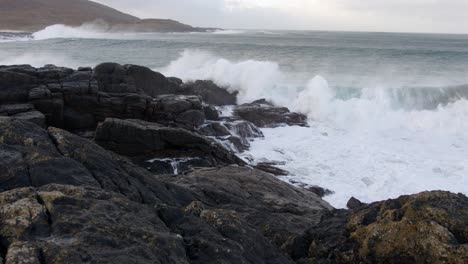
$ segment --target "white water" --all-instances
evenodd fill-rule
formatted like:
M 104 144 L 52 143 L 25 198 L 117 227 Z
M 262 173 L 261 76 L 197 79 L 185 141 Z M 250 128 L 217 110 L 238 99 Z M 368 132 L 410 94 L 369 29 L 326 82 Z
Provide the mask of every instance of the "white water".
M 160 35 L 130 34 L 103 32 L 90 25 L 74 28 L 56 25 L 34 34 L 36 40 L 67 38 L 74 40 L 31 41 L 32 52 L 29 46 L 22 51 L 10 44 L 8 50 L 0 50 L 0 64 L 31 64 L 36 67 L 51 64 L 71 67 L 88 66 L 107 60 L 153 66 L 168 76 L 178 76 L 186 81 L 198 79 L 210 79 L 232 91 L 238 91 L 240 104 L 262 98 L 266 98 L 277 104 L 308 115 L 311 128 L 288 127 L 273 129 L 264 129 L 265 139 L 255 140 L 249 153 L 258 161 L 265 159 L 286 161 L 285 169 L 291 171 L 292 175 L 283 179 L 317 185 L 333 190 L 335 194 L 325 198 L 337 207 L 343 207 L 351 196 L 369 202 L 427 190 L 439 189 L 468 194 L 468 104 L 466 100 L 453 98 L 451 102 L 432 109 L 400 107 L 394 93 L 406 84 L 425 86 L 430 85 L 444 86 L 467 83 L 466 67 L 455 58 L 465 55 L 463 50 L 452 53 L 444 46 L 445 53 L 418 55 L 415 60 L 424 65 L 412 64 L 411 55 L 400 56 L 406 49 L 394 51 L 381 44 L 371 47 L 369 52 L 362 53 L 362 49 L 348 49 L 351 44 L 366 47 L 367 43 L 355 42 L 336 47 L 334 37 L 325 43 L 333 52 L 321 46 L 321 42 L 314 37 L 296 40 L 292 43 L 281 34 L 273 39 L 267 38 L 265 42 L 277 44 L 262 46 L 257 34 L 251 40 L 240 31 L 219 32 L 210 36 L 201 34 Z M 249 58 L 260 52 L 267 59 L 275 56 L 276 52 L 281 52 L 282 61 L 231 59 L 245 56 Z M 402 93 L 409 102 L 420 102 L 431 98 L 430 90 L 414 95 Z M 436 70 L 426 60 L 439 57 L 450 58 L 450 63 L 442 64 L 443 71 Z M 343 91 L 335 83 L 355 86 L 361 94 L 353 96 L 342 96 Z M 223 52 L 229 55 L 230 59 L 205 51 L 195 50 L 193 46 L 220 51 L 225 45 L 229 46 Z M 101 39 L 123 39 L 114 43 L 123 45 L 108 46 L 105 40 L 101 46 L 95 44 Z M 297 72 L 287 72 L 279 65 L 292 65 L 304 70 Z M 252 45 L 239 44 L 233 34 L 241 34 L 244 41 L 252 41 Z M 334 68 L 346 80 L 344 81 L 326 71 Z M 395 36 L 404 43 L 413 43 L 404 37 Z M 173 60 L 178 52 L 186 47 L 190 48 L 181 53 L 180 57 Z M 380 54 L 376 64 L 373 55 L 374 51 Z M 314 69 L 313 57 L 320 66 Z M 320 43 L 315 46 L 306 46 L 315 41 Z M 138 50 L 127 50 L 137 44 Z M 339 56 L 333 57 L 334 52 L 341 52 Z M 386 43 L 390 41 L 385 36 L 382 41 Z M 162 38 L 166 41 L 162 44 L 157 41 Z M 61 51 L 55 51 L 55 47 L 62 47 Z M 124 41 L 128 39 L 147 41 Z M 330 35 L 319 35 L 320 39 Z
M 256 161 L 268 160 L 286 161 L 286 165 L 281 167 L 293 173 L 284 180 L 295 181 L 328 188 L 336 193 L 325 198 L 334 206 L 343 208 L 350 197 L 355 197 L 365 202 L 387 199 L 428 190 L 446 190 L 468 194 L 468 101 L 461 99 L 432 110 L 403 110 L 394 106 L 391 95 L 392 91 L 382 86 L 363 89 L 360 96 L 346 100 L 338 99 L 335 91 L 323 77 L 315 76 L 302 84 L 291 80 L 288 86 L 288 74 L 282 72 L 277 63 L 265 61 L 249 61 L 233 62 L 202 51 L 185 51 L 180 57 L 162 70 L 167 75 L 178 76 L 187 81 L 198 79 L 213 79 L 218 85 L 228 86 L 230 90 L 239 91 L 239 98 L 242 103 L 261 98 L 266 98 L 278 104 L 287 106 L 294 110 L 308 115 L 310 128 L 291 127 L 264 129 L 265 139 L 255 140 L 249 153 Z

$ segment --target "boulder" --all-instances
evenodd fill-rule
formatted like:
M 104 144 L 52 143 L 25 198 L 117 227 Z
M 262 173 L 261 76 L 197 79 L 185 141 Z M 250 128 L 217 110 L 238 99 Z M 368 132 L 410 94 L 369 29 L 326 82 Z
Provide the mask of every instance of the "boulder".
M 0 234 L 2 238 L 2 246 L 7 249 L 5 260 L 10 263 L 109 263 L 109 261 L 117 263 L 186 263 L 186 252 L 183 239 L 180 235 L 171 232 L 160 219 L 156 210 L 151 206 L 133 202 L 123 196 L 96 188 L 65 185 L 50 185 L 37 188 L 22 188 L 0 193 Z
M 467 230 L 468 222 L 468 198 L 463 195 L 437 191 L 407 196 L 363 206 L 352 211 L 337 211 L 324 218 L 321 223 L 311 229 L 300 239 L 301 243 L 296 244 L 296 248 L 301 248 L 294 257 L 295 261 L 301 259 L 306 262 L 319 263 L 330 263 L 330 259 L 334 263 L 465 263 L 468 258 L 468 234 Z
M 287 125 L 292 126 L 307 126 L 307 116 L 297 113 L 290 112 L 288 108 L 282 107 L 276 107 L 269 103 L 266 103 L 266 101 L 261 100 L 248 104 L 244 104 L 239 106 L 234 109 L 234 114 L 240 118 L 248 121 L 253 123 L 258 127 L 275 127 Z
M 33 105 L 29 104 L 5 104 L 0 106 L 0 116 L 7 116 L 18 119 L 31 122 L 36 124 L 44 128 L 46 124 L 45 116 L 40 112 L 36 110 Z
M 170 93 L 168 89 L 168 81 L 165 76 L 157 72 L 155 72 L 146 67 L 134 65 L 122 65 L 115 63 L 102 63 L 95 67 L 94 72 L 95 78 L 98 82 L 100 91 L 111 93 L 135 93 L 152 97 L 154 97 L 158 95 Z
M 110 118 L 98 126 L 95 139 L 97 143 L 107 149 L 126 156 L 135 157 L 139 156 L 170 157 L 174 158 L 185 157 L 201 157 L 207 160 L 214 166 L 218 165 L 235 164 L 241 165 L 245 164 L 241 159 L 221 146 L 201 136 L 184 129 L 178 128 L 170 128 L 154 123 L 147 122 L 139 120 L 123 120 Z
M 188 83 L 181 85 L 181 87 L 178 91 L 179 94 L 192 95 L 197 95 L 201 97 L 205 103 L 213 105 L 221 106 L 228 105 L 235 105 L 237 101 L 237 95 L 229 92 L 225 89 L 220 87 L 211 81 L 207 81 L 197 80 L 198 81 Z

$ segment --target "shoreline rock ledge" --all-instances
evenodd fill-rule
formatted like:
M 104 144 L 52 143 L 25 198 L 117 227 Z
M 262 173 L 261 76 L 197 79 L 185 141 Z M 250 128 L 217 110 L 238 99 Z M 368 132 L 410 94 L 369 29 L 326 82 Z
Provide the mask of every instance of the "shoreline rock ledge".
M 235 95 L 209 81 L 185 83 L 174 77 L 169 78 L 141 66 L 106 63 L 93 68 L 84 67 L 77 70 L 50 65 L 40 68 L 24 65 L 0 66 L 0 261 L 7 264 L 20 263 L 175 263 L 259 263 L 278 264 L 301 263 L 468 263 L 468 199 L 465 195 L 439 191 L 427 192 L 369 204 L 351 201 L 352 210 L 337 210 L 321 198 L 330 191 L 296 187 L 277 178 L 272 173 L 285 174 L 269 163 L 253 164 L 237 155 L 250 147 L 250 140 L 263 137 L 259 127 L 274 127 L 288 125 L 307 125 L 305 116 L 262 100 L 239 106 L 235 102 Z M 233 110 L 233 116 L 223 116 L 218 112 L 223 106 Z

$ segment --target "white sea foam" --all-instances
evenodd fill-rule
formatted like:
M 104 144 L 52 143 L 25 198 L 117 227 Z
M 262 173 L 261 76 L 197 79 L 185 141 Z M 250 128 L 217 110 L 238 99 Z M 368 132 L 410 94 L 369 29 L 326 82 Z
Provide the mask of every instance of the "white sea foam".
M 198 79 L 211 79 L 219 85 L 225 86 L 230 90 L 239 92 L 239 101 L 243 103 L 262 98 L 266 98 L 278 104 L 288 106 L 293 110 L 307 114 L 310 120 L 310 128 L 289 127 L 273 129 L 264 129 L 265 139 L 255 140 L 249 153 L 257 161 L 267 159 L 287 162 L 284 168 L 293 173 L 284 179 L 322 186 L 334 190 L 335 194 L 326 198 L 335 206 L 344 207 L 350 196 L 369 202 L 427 190 L 441 189 L 468 194 L 468 101 L 456 97 L 433 108 L 423 109 L 409 109 L 397 106 L 402 96 L 415 96 L 404 101 L 422 102 L 434 99 L 429 90 L 418 93 L 405 92 L 395 95 L 395 90 L 384 86 L 370 87 L 361 90 L 360 95 L 347 99 L 339 99 L 334 88 L 321 76 L 311 76 L 310 80 L 299 83 L 282 71 L 276 62 L 247 60 L 235 62 L 204 52 L 191 50 L 183 52 L 180 57 L 162 70 L 165 74 L 182 77 L 186 81 Z
M 224 30 L 220 29 L 222 30 L 216 30 L 210 33 L 217 34 L 222 34 L 229 35 L 242 34 L 246 32 L 242 30 Z
M 79 61 L 74 60 L 65 55 L 59 53 L 45 52 L 31 52 L 20 54 L 12 54 L 0 51 L 0 65 L 13 65 L 28 64 L 34 67 L 41 67 L 47 64 L 53 64 L 59 66 L 63 66 L 67 67 L 76 68 L 80 66 Z
M 36 40 L 41 40 L 59 38 L 95 38 L 99 39 L 104 38 L 119 38 L 118 34 L 113 34 L 106 31 L 102 29 L 103 27 L 92 23 L 88 23 L 78 27 L 73 27 L 60 24 L 49 26 L 42 30 L 36 32 L 32 34 L 33 38 Z

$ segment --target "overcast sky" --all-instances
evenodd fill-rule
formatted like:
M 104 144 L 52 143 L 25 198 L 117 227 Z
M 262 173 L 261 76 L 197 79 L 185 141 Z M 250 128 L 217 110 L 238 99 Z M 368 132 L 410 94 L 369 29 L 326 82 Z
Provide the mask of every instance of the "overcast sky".
M 143 18 L 170 18 L 195 26 L 218 27 L 236 29 L 278 29 L 323 30 L 368 31 L 415 32 L 468 33 L 468 0 L 94 0 L 100 3 L 111 6 L 124 12 Z

